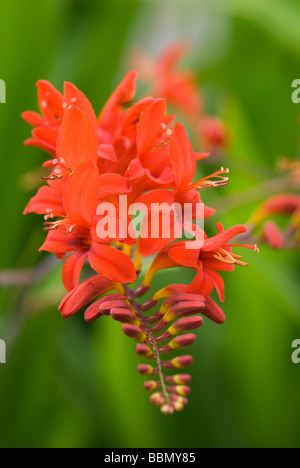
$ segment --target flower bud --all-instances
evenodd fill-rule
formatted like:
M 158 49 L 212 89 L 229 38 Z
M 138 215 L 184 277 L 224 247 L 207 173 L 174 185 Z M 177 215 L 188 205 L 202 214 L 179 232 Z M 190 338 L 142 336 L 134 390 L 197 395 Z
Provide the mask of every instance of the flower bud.
M 157 374 L 157 369 L 153 368 L 153 366 L 142 364 L 141 364 L 137 366 L 137 368 L 138 372 L 143 375 L 152 375 Z
M 136 349 L 136 353 L 140 356 L 144 358 L 151 359 L 153 359 L 154 355 L 153 351 L 146 345 L 142 344 L 137 344 Z
M 188 355 L 186 355 L 184 356 L 177 357 L 169 361 L 163 362 L 162 365 L 165 368 L 169 369 L 184 368 L 189 366 L 192 364 L 193 360 L 192 356 Z
M 187 386 L 177 385 L 179 386 L 169 386 L 167 387 L 167 391 L 171 393 L 174 393 L 181 396 L 187 396 L 191 391 L 189 387 Z
M 139 327 L 132 325 L 128 324 L 124 324 L 122 327 L 123 332 L 129 337 L 135 340 L 140 342 L 144 342 L 146 340 L 147 336 Z
M 134 313 L 130 310 L 122 309 L 123 308 L 120 308 L 116 309 L 112 309 L 110 314 L 113 319 L 119 322 L 126 324 L 133 324 L 131 325 L 139 326 L 140 324 L 139 320 L 137 318 Z
M 174 412 L 174 407 L 170 404 L 166 404 L 162 406 L 161 409 L 162 414 L 166 415 L 169 414 L 173 414 Z
M 164 353 L 163 354 L 171 352 L 177 349 L 182 349 L 187 347 L 193 344 L 196 338 L 196 335 L 192 334 L 188 334 L 180 336 L 179 336 L 175 338 L 166 345 L 160 348 L 160 353 Z
M 161 386 L 161 383 L 158 381 L 148 381 L 144 383 L 144 386 L 145 390 L 150 391 L 158 390 Z
M 176 374 L 178 375 L 170 376 L 166 377 L 166 383 L 170 384 L 183 385 L 189 384 L 191 381 L 191 376 L 188 374 Z
M 156 339 L 158 343 L 161 343 L 166 341 L 174 336 L 179 334 L 180 333 L 195 329 L 201 327 L 203 323 L 203 319 L 200 317 L 187 317 L 189 318 L 184 318 L 179 320 L 172 325 L 167 331 L 158 337 Z

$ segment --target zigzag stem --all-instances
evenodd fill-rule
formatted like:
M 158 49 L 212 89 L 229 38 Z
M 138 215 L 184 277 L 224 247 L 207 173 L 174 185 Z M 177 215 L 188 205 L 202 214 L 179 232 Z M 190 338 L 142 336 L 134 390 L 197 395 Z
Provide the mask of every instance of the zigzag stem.
M 142 330 L 145 332 L 149 339 L 152 347 L 157 365 L 159 380 L 161 385 L 162 391 L 167 403 L 171 405 L 171 399 L 166 387 L 165 378 L 163 371 L 162 362 L 160 357 L 159 348 L 156 339 L 153 334 L 151 329 L 147 323 L 147 319 L 144 315 L 141 309 L 141 305 L 135 301 L 134 296 L 134 291 L 129 288 L 128 286 L 123 284 L 123 287 L 127 298 L 135 312 L 136 315 L 140 322 Z

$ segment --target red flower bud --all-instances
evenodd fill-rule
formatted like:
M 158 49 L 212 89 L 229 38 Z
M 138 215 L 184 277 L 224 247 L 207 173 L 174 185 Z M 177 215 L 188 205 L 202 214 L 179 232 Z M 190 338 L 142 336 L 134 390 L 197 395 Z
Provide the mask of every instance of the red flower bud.
M 135 340 L 140 342 L 144 342 L 146 340 L 147 336 L 139 327 L 132 325 L 128 324 L 124 324 L 122 327 L 123 332 L 129 337 Z
M 173 359 L 169 361 L 163 362 L 162 365 L 163 367 L 168 369 L 185 368 L 191 365 L 193 361 L 193 360 L 192 356 L 188 355 L 184 355 L 186 356 L 181 356 Z
M 137 326 L 139 326 L 140 323 L 135 314 L 130 310 L 123 309 L 119 308 L 120 309 L 112 309 L 110 313 L 111 317 L 115 320 L 122 323 L 127 324 L 125 323 L 130 324 Z
M 147 345 L 141 344 L 137 344 L 136 349 L 136 353 L 140 356 L 146 358 L 151 359 L 154 357 L 154 353 L 153 352 Z
M 185 335 L 179 336 L 174 339 L 171 341 L 166 345 L 160 348 L 159 351 L 160 353 L 164 354 L 177 350 L 185 348 L 193 344 L 196 338 L 196 335 L 192 334 L 187 334 Z
M 165 381 L 170 384 L 183 385 L 189 384 L 191 381 L 191 376 L 188 374 L 176 374 L 178 375 L 170 376 L 166 377 Z

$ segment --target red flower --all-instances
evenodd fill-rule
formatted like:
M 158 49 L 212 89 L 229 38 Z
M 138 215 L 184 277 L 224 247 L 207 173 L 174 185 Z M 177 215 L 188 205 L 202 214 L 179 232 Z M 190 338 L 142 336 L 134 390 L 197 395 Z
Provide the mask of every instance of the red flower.
M 80 273 L 87 258 L 92 268 L 96 271 L 116 282 L 133 282 L 136 278 L 135 268 L 127 255 L 108 245 L 101 244 L 96 234 L 96 224 L 99 219 L 96 215 L 99 200 L 107 196 L 107 192 L 103 193 L 97 168 L 91 161 L 81 165 L 68 181 L 62 195 L 62 204 L 65 214 L 62 220 L 45 223 L 50 231 L 46 240 L 40 250 L 44 250 L 55 253 L 61 257 L 70 252 L 74 252 L 65 262 L 62 274 L 65 287 L 70 291 L 78 284 Z M 124 240 L 118 237 L 105 242 Z M 101 179 L 106 179 L 104 174 Z
M 154 203 L 166 204 L 170 207 L 176 203 L 184 207 L 186 203 L 192 204 L 192 208 L 190 214 L 191 221 L 197 219 L 196 207 L 201 201 L 198 191 L 211 187 L 217 187 L 227 184 L 228 178 L 223 176 L 229 172 L 223 169 L 215 173 L 196 182 L 192 182 L 196 172 L 196 163 L 197 159 L 202 159 L 208 155 L 204 154 L 195 154 L 184 128 L 180 123 L 176 123 L 171 132 L 170 140 L 170 144 L 168 148 L 168 159 L 174 175 L 174 181 L 171 185 L 172 191 L 163 189 L 152 191 L 144 195 L 137 199 L 137 203 L 141 203 L 147 206 L 150 211 Z M 155 239 L 143 236 L 140 241 L 140 250 L 143 255 L 150 255 L 158 251 L 172 240 L 176 240 L 176 236 L 167 237 L 161 232 L 160 238 Z M 152 224 L 155 222 L 162 232 L 163 226 L 162 213 L 158 213 L 155 217 L 153 212 L 151 218 L 146 222 L 143 228 L 144 231 L 152 232 Z M 194 232 L 195 226 L 182 222 L 179 228 Z M 206 207 L 204 209 L 204 218 L 211 216 L 215 211 Z M 173 217 L 171 220 L 170 232 L 175 233 L 175 225 L 176 221 Z M 214 178 L 218 180 L 210 180 Z
M 221 225 L 219 223 L 218 228 L 220 232 L 214 237 L 205 239 L 202 248 L 186 249 L 186 242 L 179 242 L 168 245 L 157 255 L 144 280 L 143 284 L 147 287 L 151 284 L 152 279 L 154 275 L 158 270 L 180 266 L 196 269 L 197 275 L 186 291 L 201 294 L 206 297 L 210 295 L 214 288 L 217 290 L 220 300 L 224 302 L 224 283 L 222 278 L 218 272 L 225 271 L 233 271 L 235 265 L 247 266 L 247 264 L 241 261 L 241 257 L 232 253 L 232 247 L 239 246 L 227 243 L 232 239 L 238 235 L 246 232 L 248 230 L 243 226 L 236 226 L 224 232 Z M 257 251 L 257 246 L 241 246 L 239 247 L 246 247 Z

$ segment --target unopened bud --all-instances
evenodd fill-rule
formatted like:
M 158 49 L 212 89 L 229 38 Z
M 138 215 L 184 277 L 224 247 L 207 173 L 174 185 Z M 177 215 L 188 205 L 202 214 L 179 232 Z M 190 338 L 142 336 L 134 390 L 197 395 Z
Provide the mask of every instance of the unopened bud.
M 154 357 L 154 353 L 153 352 L 147 345 L 141 344 L 137 344 L 136 349 L 136 353 L 140 356 L 144 358 L 151 359 Z
M 161 386 L 161 383 L 158 381 L 148 381 L 144 383 L 144 386 L 145 390 L 150 391 L 158 390 Z
M 189 366 L 192 364 L 193 360 L 192 356 L 188 355 L 183 356 L 177 357 L 169 361 L 167 361 L 162 363 L 163 367 L 169 369 L 180 368 L 184 368 Z
M 192 334 L 188 334 L 180 336 L 179 336 L 175 338 L 166 345 L 161 348 L 160 349 L 160 353 L 166 353 L 171 352 L 177 349 L 182 349 L 187 347 L 193 344 L 196 338 L 196 335 Z
M 122 327 L 123 332 L 129 337 L 135 340 L 140 342 L 144 342 L 146 340 L 147 336 L 139 327 L 132 325 L 128 324 L 124 324 Z
M 191 381 L 191 376 L 188 374 L 178 374 L 174 376 L 170 376 L 166 377 L 166 383 L 170 384 L 183 385 L 189 384 Z
M 153 366 L 142 364 L 141 364 L 137 366 L 137 368 L 138 372 L 143 375 L 153 375 L 157 373 L 157 369 L 153 368 Z
M 162 414 L 166 415 L 169 414 L 173 414 L 174 412 L 174 407 L 170 404 L 166 404 L 162 406 L 161 409 Z
M 174 393 L 181 396 L 187 396 L 191 392 L 190 387 L 181 385 L 177 385 L 179 386 L 168 386 L 167 389 L 168 392 Z
M 130 310 L 120 309 L 112 309 L 110 314 L 113 319 L 119 322 L 126 324 L 131 324 L 137 326 L 141 325 L 140 324 L 139 320 L 137 318 L 134 313 Z
M 166 341 L 174 336 L 179 334 L 180 333 L 186 332 L 201 327 L 203 323 L 203 319 L 200 317 L 190 317 L 186 318 L 180 319 L 176 322 L 164 333 L 158 337 L 156 339 L 158 343 L 162 343 Z

